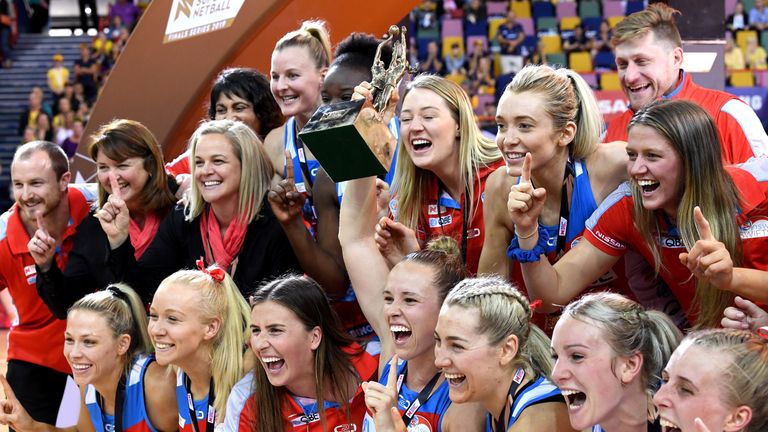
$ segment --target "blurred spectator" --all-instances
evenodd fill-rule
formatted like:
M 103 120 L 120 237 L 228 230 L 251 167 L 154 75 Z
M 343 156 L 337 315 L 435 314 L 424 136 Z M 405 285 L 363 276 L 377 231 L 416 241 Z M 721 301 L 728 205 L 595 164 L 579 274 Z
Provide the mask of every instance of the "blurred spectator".
M 47 0 L 26 0 L 31 12 L 29 27 L 31 33 L 41 33 L 48 27 L 49 19 L 49 5 Z
M 37 140 L 53 141 L 53 131 L 52 127 L 49 113 L 42 111 L 38 114 L 36 125 L 35 136 Z
M 531 55 L 528 59 L 527 63 L 532 64 L 538 65 L 542 65 L 547 64 L 547 59 L 545 51 L 545 46 L 543 41 L 539 40 L 537 43 L 535 51 Z
M 81 27 L 85 32 L 90 28 L 99 28 L 96 0 L 78 0 L 80 20 Z
M 612 50 L 610 43 L 612 35 L 612 31 L 609 24 L 607 20 L 603 20 L 600 25 L 599 30 L 592 40 L 591 52 L 593 56 L 600 52 L 611 52 Z
M 523 44 L 525 37 L 524 30 L 521 24 L 516 21 L 516 13 L 510 8 L 505 22 L 500 25 L 495 36 L 496 41 L 500 44 L 502 54 L 523 55 L 527 54 L 522 52 Z
M 468 21 L 473 24 L 477 24 L 479 22 L 487 22 L 487 15 L 486 6 L 479 0 L 471 0 L 464 6 L 464 18 Z
M 574 28 L 572 35 L 566 39 L 563 43 L 563 49 L 566 54 L 573 52 L 588 52 L 590 49 L 590 40 L 585 34 L 584 29 L 582 25 L 579 25 Z
M 469 77 L 471 81 L 470 90 L 471 88 L 471 94 L 495 95 L 495 81 L 492 70 L 492 62 L 490 57 L 487 56 L 480 58 L 479 62 L 474 74 L 470 75 Z
M 88 101 L 81 101 L 78 108 L 76 112 L 76 117 L 80 118 L 83 124 L 87 123 L 90 117 L 90 110 L 91 106 Z
M 132 0 L 116 0 L 116 3 L 109 6 L 109 11 L 108 18 L 112 23 L 115 17 L 120 17 L 121 24 L 127 28 L 132 29 L 142 11 L 134 4 Z
M 69 111 L 64 114 L 60 114 L 61 118 L 60 123 L 57 127 L 54 123 L 54 133 L 53 135 L 56 143 L 61 146 L 63 142 L 73 134 L 73 126 L 75 117 L 75 113 L 73 111 Z
M 445 68 L 449 74 L 465 74 L 466 72 L 464 68 L 466 61 L 465 55 L 461 51 L 459 43 L 453 43 L 450 51 L 445 57 Z
M 84 128 L 84 124 L 81 118 L 76 116 L 73 121 L 72 130 L 72 134 L 63 141 L 60 145 L 70 159 L 72 159 L 74 156 L 81 139 Z
M 110 54 L 113 46 L 113 42 L 108 37 L 106 31 L 101 31 L 103 32 L 99 32 L 97 36 L 92 43 L 92 48 L 94 53 L 106 55 Z
M 475 39 L 474 45 L 472 53 L 469 57 L 467 61 L 467 75 L 474 75 L 476 72 L 479 65 L 480 59 L 487 55 L 489 53 L 485 49 L 483 41 L 479 39 Z
M 36 129 L 35 127 L 31 126 L 26 126 L 24 129 L 22 136 L 21 144 L 22 144 L 37 140 L 35 133 Z
M 482 130 L 491 134 L 496 134 L 498 128 L 496 118 L 496 102 L 488 102 L 484 105 L 482 114 L 479 118 L 479 126 Z
M 726 36 L 726 43 L 724 53 L 724 60 L 726 72 L 726 79 L 730 80 L 730 72 L 736 70 L 741 70 L 746 69 L 746 65 L 743 52 L 740 48 L 735 45 L 731 36 Z
M 69 113 L 74 113 L 71 103 L 70 99 L 66 97 L 61 97 L 57 106 L 57 114 L 53 118 L 53 126 L 54 130 L 64 125 L 65 121 L 65 116 Z
M 745 12 L 743 3 L 739 0 L 735 5 L 734 13 L 728 16 L 726 20 L 726 25 L 727 29 L 734 33 L 739 30 L 747 29 L 748 23 L 748 16 Z
M 763 70 L 767 69 L 766 64 L 766 52 L 764 48 L 758 45 L 756 37 L 750 35 L 747 39 L 745 56 L 747 67 L 754 70 Z
M 74 92 L 74 84 L 70 81 L 65 83 L 64 90 L 62 98 L 67 98 L 70 102 L 71 109 L 74 111 L 77 111 L 79 106 L 79 100 L 76 99 Z
M 409 46 L 408 50 L 409 50 L 408 56 L 409 54 L 409 64 L 414 67 L 415 67 L 420 63 L 419 59 L 418 50 L 416 43 L 414 39 L 411 39 L 408 45 Z
M 427 46 L 427 58 L 420 64 L 420 72 L 438 75 L 445 75 L 445 67 L 439 55 L 439 47 L 436 41 L 430 41 Z
M 22 113 L 19 118 L 19 123 L 17 133 L 19 135 L 23 135 L 26 127 L 31 127 L 35 130 L 37 129 L 38 117 L 41 113 L 44 113 L 51 117 L 51 111 L 49 107 L 43 103 L 43 93 L 42 89 L 38 87 L 34 87 L 29 94 L 28 102 L 28 106 Z
M 117 41 L 120 37 L 122 30 L 126 28 L 123 23 L 122 19 L 118 14 L 117 16 L 111 17 L 109 21 L 109 26 L 103 31 L 108 35 L 109 39 Z
M 70 70 L 63 65 L 64 57 L 60 54 L 55 54 L 52 59 L 53 61 L 53 67 L 50 68 L 47 73 L 47 80 L 48 86 L 54 97 L 54 105 L 58 107 L 58 100 L 63 96 L 65 85 L 69 80 L 70 74 Z
M 11 39 L 12 23 L 14 10 L 12 6 L 12 0 L 0 0 L 0 68 L 10 68 L 12 64 L 11 51 Z
M 749 16 L 749 25 L 753 28 L 759 31 L 762 31 L 768 28 L 768 10 L 765 6 L 764 0 L 755 0 L 754 8 L 750 11 Z
M 417 24 L 418 29 L 424 29 L 437 30 L 440 24 L 437 12 L 437 3 L 433 0 L 422 0 L 414 11 L 414 20 Z
M 82 85 L 85 99 L 91 101 L 96 96 L 97 90 L 96 85 L 99 66 L 92 56 L 91 54 L 90 47 L 86 44 L 81 44 L 80 49 L 81 57 L 74 62 L 74 74 L 76 83 Z

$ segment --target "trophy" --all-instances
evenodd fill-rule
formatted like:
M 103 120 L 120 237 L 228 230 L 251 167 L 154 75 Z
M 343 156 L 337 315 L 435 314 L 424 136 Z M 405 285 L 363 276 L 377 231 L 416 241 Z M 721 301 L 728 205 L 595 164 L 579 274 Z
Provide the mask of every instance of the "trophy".
M 396 144 L 395 138 L 382 118 L 382 113 L 387 110 L 390 97 L 405 73 L 410 68 L 406 48 L 406 28 L 393 25 L 389 29 L 386 38 L 379 44 L 371 71 L 373 103 L 362 99 L 321 106 L 297 135 L 309 149 L 334 182 L 338 182 L 387 173 Z M 392 60 L 387 68 L 381 59 L 383 45 L 393 43 Z

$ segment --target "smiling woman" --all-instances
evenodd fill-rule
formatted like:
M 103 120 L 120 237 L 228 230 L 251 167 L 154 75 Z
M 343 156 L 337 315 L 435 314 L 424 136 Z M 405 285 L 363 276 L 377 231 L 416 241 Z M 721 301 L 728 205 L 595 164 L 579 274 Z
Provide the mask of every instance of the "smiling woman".
M 237 406 L 241 411 L 240 415 L 227 418 L 227 431 L 300 431 L 361 430 L 365 407 L 362 383 L 376 377 L 377 368 L 376 351 L 369 353 L 344 332 L 321 287 L 313 280 L 307 277 L 288 275 L 259 287 L 251 298 L 251 331 L 250 346 L 259 361 L 253 372 L 253 379 L 241 381 L 242 391 L 234 391 L 228 406 L 232 414 Z
M 132 251 L 132 242 L 126 241 L 128 211 L 124 200 L 114 196 L 103 210 L 102 225 L 108 234 L 112 257 L 109 263 L 114 274 L 150 292 L 167 276 L 181 268 L 193 268 L 200 256 L 209 264 L 216 263 L 230 273 L 243 294 L 257 281 L 300 268 L 285 235 L 266 202 L 266 195 L 271 177 L 272 169 L 254 132 L 243 123 L 226 120 L 214 120 L 201 125 L 190 140 L 192 173 L 193 180 L 189 200 L 185 208 L 178 207 L 163 221 L 153 242 L 137 262 Z

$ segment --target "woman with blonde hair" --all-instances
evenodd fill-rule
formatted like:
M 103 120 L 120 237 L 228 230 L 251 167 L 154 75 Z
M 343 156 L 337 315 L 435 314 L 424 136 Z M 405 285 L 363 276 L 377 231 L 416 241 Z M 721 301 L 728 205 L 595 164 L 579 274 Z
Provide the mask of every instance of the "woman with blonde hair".
M 638 432 L 659 431 L 657 414 L 651 399 L 661 384 L 661 370 L 682 338 L 680 331 L 662 311 L 644 311 L 639 304 L 619 294 L 601 292 L 583 296 L 566 307 L 555 328 L 552 339 L 552 348 L 555 365 L 552 372 L 552 382 L 560 388 L 568 403 L 571 426 L 578 430 Z
M 430 75 L 418 75 L 407 87 L 404 93 L 400 115 L 401 130 L 397 153 L 396 171 L 392 187 L 394 196 L 389 205 L 394 221 L 385 217 L 379 223 L 378 233 L 381 249 L 390 249 L 389 241 L 404 234 L 409 241 L 409 245 L 400 256 L 389 255 L 390 265 L 398 262 L 403 255 L 417 249 L 429 239 L 442 235 L 454 238 L 460 246 L 462 260 L 471 274 L 476 274 L 484 237 L 483 208 L 486 180 L 491 173 L 503 164 L 502 155 L 491 140 L 484 137 L 477 125 L 468 96 L 460 86 L 444 78 Z M 370 98 L 369 84 L 365 83 L 355 89 L 360 94 Z
M 662 426 L 667 430 L 686 432 L 755 432 L 768 430 L 768 388 L 765 384 L 768 378 L 768 327 L 756 334 L 741 330 L 723 329 L 713 329 L 694 332 L 687 336 L 673 354 L 662 373 L 663 384 L 654 399 L 659 411 Z
M 34 421 L 19 403 L 3 376 L 2 381 L 6 399 L 0 402 L 0 424 L 8 425 L 17 431 L 91 431 L 104 432 L 129 430 L 142 432 L 177 431 L 177 417 L 173 395 L 174 379 L 168 370 L 157 362 L 152 354 L 152 346 L 147 330 L 146 312 L 138 295 L 128 285 L 114 284 L 101 291 L 89 294 L 76 302 L 69 310 L 65 335 L 64 354 L 72 368 L 72 375 L 81 392 L 80 414 L 76 427 L 60 428 Z
M 192 432 L 208 430 L 223 422 L 226 415 L 226 403 L 231 390 L 244 373 L 244 347 L 247 340 L 247 329 L 250 319 L 248 305 L 231 277 L 219 266 L 206 267 L 199 260 L 197 270 L 181 270 L 164 279 L 156 291 L 150 310 L 149 334 L 155 347 L 157 362 L 162 365 L 173 365 L 176 369 L 176 394 L 179 432 Z
M 653 266 L 675 295 L 690 321 L 700 327 L 718 325 L 725 308 L 732 303 L 734 293 L 760 302 L 768 299 L 764 289 L 757 289 L 746 281 L 736 278 L 737 268 L 768 270 L 765 258 L 766 238 L 760 234 L 768 197 L 768 183 L 764 181 L 762 160 L 753 160 L 739 166 L 725 168 L 722 163 L 719 137 L 713 121 L 701 107 L 688 101 L 660 101 L 638 111 L 630 123 L 627 149 L 629 182 L 623 184 L 606 199 L 588 221 L 583 240 L 553 265 L 546 260 L 538 260 L 541 229 L 533 230 L 519 241 L 519 249 L 533 254 L 530 260 L 522 265 L 526 286 L 533 297 L 550 304 L 563 304 L 576 296 L 595 278 L 610 269 L 627 250 L 636 250 Z M 722 243 L 725 255 L 732 263 L 733 271 L 726 274 L 706 272 L 705 254 L 688 258 L 688 251 L 696 248 L 698 240 Z M 509 198 L 513 221 L 536 220 L 543 197 L 530 189 Z
M 151 293 L 165 277 L 182 268 L 192 268 L 201 256 L 207 264 L 215 264 L 229 272 L 243 293 L 247 292 L 254 283 L 299 267 L 286 237 L 266 201 L 271 175 L 271 166 L 253 130 L 243 123 L 226 120 L 215 120 L 201 124 L 190 140 L 190 162 L 193 180 L 188 202 L 184 208 L 178 206 L 163 221 L 153 242 L 139 260 L 135 260 L 132 243 L 127 241 L 128 210 L 122 197 L 113 195 L 97 214 L 107 235 L 111 249 L 110 268 L 116 276 L 132 283 Z
M 176 203 L 172 190 L 176 188 L 175 182 L 167 177 L 163 167 L 162 151 L 151 131 L 139 122 L 122 119 L 103 125 L 92 137 L 88 152 L 96 162 L 96 174 L 98 189 L 98 202 L 90 213 L 95 216 L 107 204 L 111 195 L 119 193 L 130 216 L 128 223 L 128 237 L 132 246 L 135 259 L 139 259 L 147 249 L 157 233 L 161 222 Z M 61 319 L 66 318 L 69 307 L 80 298 L 119 280 L 110 270 L 107 261 L 110 249 L 107 235 L 97 218 L 85 218 L 78 227 L 74 245 L 65 268 L 60 270 L 55 261 L 55 245 L 43 230 L 39 230 L 29 243 L 29 249 L 37 267 L 37 286 L 40 296 L 55 316 Z M 136 289 L 146 304 L 151 301 L 153 289 L 142 286 Z
M 442 306 L 435 331 L 435 365 L 441 369 L 448 381 L 450 398 L 453 403 L 479 402 L 488 413 L 486 430 L 501 431 L 571 431 L 566 405 L 559 389 L 549 381 L 552 364 L 548 338 L 539 328 L 530 323 L 531 307 L 526 299 L 513 285 L 498 276 L 464 279 L 449 293 Z
M 588 85 L 579 74 L 569 69 L 554 69 L 548 66 L 526 66 L 514 78 L 501 96 L 496 115 L 497 129 L 496 143 L 507 165 L 489 176 L 486 193 L 486 237 L 480 261 L 479 273 L 494 273 L 510 277 L 523 288 L 523 281 L 518 264 L 534 258 L 514 247 L 518 242 L 533 236 L 538 226 L 541 233 L 536 249 L 536 254 L 544 254 L 550 262 L 554 262 L 580 240 L 586 222 L 600 203 L 626 178 L 626 153 L 623 142 L 599 144 L 603 123 L 595 98 Z M 535 189 L 543 198 L 536 203 L 541 205 L 539 215 L 515 221 L 510 214 L 512 200 L 519 192 L 530 193 Z M 613 289 L 631 296 L 623 276 L 624 264 L 620 263 L 592 284 L 595 290 Z M 561 308 L 547 305 L 535 314 L 534 321 L 551 334 Z

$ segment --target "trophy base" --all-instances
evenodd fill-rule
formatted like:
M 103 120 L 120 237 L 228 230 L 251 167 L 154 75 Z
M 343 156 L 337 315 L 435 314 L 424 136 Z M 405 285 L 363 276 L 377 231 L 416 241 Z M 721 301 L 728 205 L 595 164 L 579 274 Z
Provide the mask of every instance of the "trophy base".
M 364 106 L 365 100 L 359 99 L 320 107 L 300 132 L 299 136 L 334 182 L 338 182 L 355 179 L 386 174 L 390 166 L 395 137 L 372 108 Z

